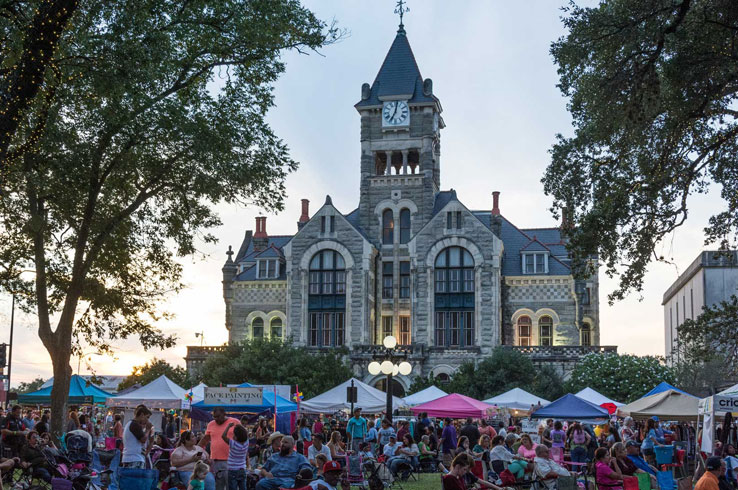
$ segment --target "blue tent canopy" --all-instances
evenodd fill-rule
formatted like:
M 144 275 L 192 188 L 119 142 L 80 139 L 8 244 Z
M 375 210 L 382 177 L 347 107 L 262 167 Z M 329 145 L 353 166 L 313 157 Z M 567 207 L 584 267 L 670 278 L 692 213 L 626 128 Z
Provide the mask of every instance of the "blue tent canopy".
M 289 413 L 297 411 L 297 404 L 271 392 L 265 392 L 263 396 L 263 401 L 261 405 L 229 405 L 225 406 L 226 410 L 237 412 L 258 413 L 268 410 L 274 412 L 275 400 L 276 395 L 276 407 L 278 413 Z M 220 405 L 205 404 L 203 400 L 192 405 L 194 407 L 203 410 L 211 410 Z M 243 383 L 238 387 L 253 387 L 248 383 Z
M 77 375 L 72 375 L 70 382 L 68 404 L 80 404 L 103 403 L 109 398 L 114 396 L 106 392 Z M 20 404 L 35 405 L 47 405 L 51 403 L 51 396 L 53 385 L 34 392 L 21 394 L 17 397 Z
M 607 410 L 572 394 L 567 394 L 562 397 L 554 401 L 545 407 L 535 411 L 531 417 L 535 418 L 572 419 L 600 419 L 610 417 Z
M 686 395 L 697 398 L 695 396 L 688 393 L 673 386 L 666 382 L 661 382 L 652 389 L 647 393 L 640 398 L 643 398 L 655 394 L 664 392 L 669 390 L 673 390 Z

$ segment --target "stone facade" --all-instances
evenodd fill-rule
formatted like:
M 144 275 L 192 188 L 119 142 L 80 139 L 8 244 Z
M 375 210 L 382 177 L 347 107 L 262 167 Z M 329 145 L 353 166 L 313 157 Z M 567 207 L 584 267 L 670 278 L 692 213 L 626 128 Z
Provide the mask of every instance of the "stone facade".
M 321 350 L 347 345 L 355 374 L 371 384 L 381 380 L 366 373 L 374 348 L 391 333 L 408 352 L 413 369 L 411 375 L 395 377 L 401 387 L 408 388 L 414 375 L 451 375 L 463 362 L 480 360 L 499 345 L 518 346 L 540 363 L 548 360 L 565 372 L 578 355 L 597 348 L 599 343 L 598 276 L 576 282 L 572 275 L 565 234 L 559 227 L 532 229 L 518 228 L 501 215 L 498 191 L 491 210 L 469 210 L 453 191 L 441 191 L 440 138 L 443 127 L 442 108 L 429 79 L 422 79 L 405 33 L 401 28 L 373 84 L 362 86 L 362 100 L 355 105 L 361 119 L 360 148 L 360 197 L 357 209 L 345 214 L 334 207 L 329 196 L 311 217 L 305 199 L 295 235 L 269 236 L 266 231 L 266 218 L 258 217 L 255 231 L 248 231 L 237 254 L 230 250 L 222 274 L 227 326 L 231 343 L 255 337 L 279 336 L 298 345 Z M 192 348 L 192 363 L 201 362 L 206 350 Z

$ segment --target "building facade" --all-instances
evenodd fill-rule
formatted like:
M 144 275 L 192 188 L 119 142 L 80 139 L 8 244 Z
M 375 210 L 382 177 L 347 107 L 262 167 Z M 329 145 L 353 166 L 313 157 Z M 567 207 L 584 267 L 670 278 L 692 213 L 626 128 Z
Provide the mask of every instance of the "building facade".
M 664 310 L 665 355 L 668 359 L 676 347 L 678 336 L 677 328 L 687 319 L 695 320 L 701 313 L 704 307 L 715 305 L 728 300 L 733 295 L 738 295 L 738 251 L 703 251 L 665 292 L 662 303 Z
M 444 127 L 442 107 L 431 80 L 422 78 L 405 31 L 401 26 L 373 83 L 361 86 L 361 99 L 355 106 L 361 121 L 359 174 L 360 196 L 357 208 L 348 212 L 336 209 L 329 196 L 311 216 L 307 199 L 303 201 L 296 232 L 291 235 L 269 235 L 265 217 L 258 217 L 236 252 L 230 250 L 223 271 L 223 289 L 230 342 L 266 337 L 288 339 L 295 344 L 318 350 L 348 346 L 355 374 L 371 384 L 381 384 L 382 379 L 368 375 L 366 367 L 371 360 L 371 350 L 389 334 L 411 351 L 412 374 L 397 377 L 400 390 L 407 388 L 415 375 L 449 377 L 462 363 L 488 355 L 498 345 L 510 345 L 539 356 L 560 347 L 580 347 L 579 353 L 599 347 L 598 276 L 575 281 L 566 247 L 566 227 L 520 228 L 506 219 L 500 208 L 500 192 L 494 192 L 491 210 L 468 209 L 455 190 L 441 190 L 441 133 Z M 204 358 L 206 351 L 192 347 L 187 362 L 191 367 Z M 562 361 L 563 349 L 553 356 Z

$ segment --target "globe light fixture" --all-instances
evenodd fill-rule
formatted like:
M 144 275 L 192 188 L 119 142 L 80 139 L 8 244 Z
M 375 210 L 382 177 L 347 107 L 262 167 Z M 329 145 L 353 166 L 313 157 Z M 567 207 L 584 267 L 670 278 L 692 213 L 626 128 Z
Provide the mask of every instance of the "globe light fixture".
M 394 364 L 393 365 L 393 376 L 397 376 L 399 373 L 399 369 L 398 365 Z
M 397 341 L 395 337 L 391 335 L 384 338 L 383 343 L 384 347 L 388 349 L 393 349 L 397 346 Z
M 379 362 L 375 361 L 372 361 L 368 366 L 368 372 L 372 375 L 376 375 L 380 374 L 381 370 L 381 366 Z
M 386 360 L 381 363 L 381 372 L 386 375 L 389 375 L 393 373 L 394 368 L 394 364 L 389 360 Z
M 399 367 L 399 373 L 402 375 L 409 375 L 412 371 L 412 366 L 409 362 L 405 361 L 404 361 L 399 364 L 398 369 Z

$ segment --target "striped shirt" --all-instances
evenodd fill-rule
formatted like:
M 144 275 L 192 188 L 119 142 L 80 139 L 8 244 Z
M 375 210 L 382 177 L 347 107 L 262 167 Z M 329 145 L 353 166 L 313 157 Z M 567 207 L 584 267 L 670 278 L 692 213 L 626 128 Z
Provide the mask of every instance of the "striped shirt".
M 234 439 L 230 439 L 229 444 L 229 452 L 227 462 L 227 470 L 237 470 L 246 468 L 246 461 L 248 454 L 249 445 L 248 440 L 244 443 L 239 442 Z

